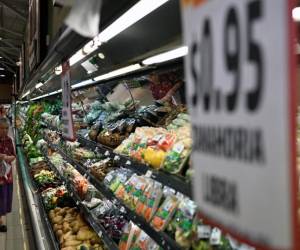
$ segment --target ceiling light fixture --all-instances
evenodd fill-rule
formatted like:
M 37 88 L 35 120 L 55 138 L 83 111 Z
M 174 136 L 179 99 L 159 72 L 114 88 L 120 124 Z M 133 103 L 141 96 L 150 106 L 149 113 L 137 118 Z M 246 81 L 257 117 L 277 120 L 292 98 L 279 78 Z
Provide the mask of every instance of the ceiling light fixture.
M 1 72 L 2 71 L 5 70 L 5 69 L 0 67 Z
M 295 7 L 292 11 L 292 16 L 294 21 L 299 22 L 300 22 L 300 7 Z
M 76 52 L 70 59 L 70 67 L 76 63 L 81 60 L 86 56 L 95 51 L 103 42 L 107 42 L 118 34 L 126 29 L 153 11 L 161 6 L 169 0 L 141 0 L 131 8 L 105 29 L 98 35 L 94 39 L 89 42 L 81 49 Z M 105 59 L 103 57 L 98 54 L 101 59 Z
M 1 74 L 0 77 L 5 77 L 7 75 Z
M 70 87 L 74 90 L 81 87 L 90 85 L 97 81 L 105 80 L 131 72 L 141 69 L 143 67 L 139 64 L 133 64 L 110 72 L 99 76 L 93 79 L 90 79 L 73 85 Z M 48 94 L 42 95 L 31 99 L 32 101 L 40 99 L 46 97 L 54 95 L 62 92 L 62 89 L 55 91 Z
M 141 19 L 168 1 L 169 0 L 140 0 L 139 2 L 135 4 L 135 5 L 122 15 L 115 21 L 105 29 L 98 35 L 100 41 L 103 42 L 107 42 L 121 32 L 140 20 Z
M 36 84 L 35 88 L 38 89 L 44 85 L 42 82 L 40 82 Z
M 101 59 L 105 59 L 105 55 L 102 53 L 98 53 L 98 57 Z
M 144 65 L 148 65 L 160 63 L 171 60 L 181 57 L 186 56 L 188 53 L 188 47 L 186 46 L 182 46 L 182 47 L 172 50 L 159 54 L 155 56 L 150 57 L 142 61 L 143 66 Z

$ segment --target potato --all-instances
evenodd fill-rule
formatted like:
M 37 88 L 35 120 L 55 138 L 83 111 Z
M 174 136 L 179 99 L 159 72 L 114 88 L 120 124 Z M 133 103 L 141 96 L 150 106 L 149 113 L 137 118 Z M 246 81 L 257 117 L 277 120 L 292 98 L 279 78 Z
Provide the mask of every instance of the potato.
M 60 211 L 62 209 L 59 207 L 57 207 L 54 209 L 54 213 L 56 213 Z
M 59 238 L 59 243 L 62 244 L 63 244 L 65 240 L 64 241 L 64 236 L 62 234 Z
M 63 235 L 63 231 L 61 230 L 57 230 L 55 233 L 58 238 L 59 238 Z
M 80 227 L 86 226 L 86 223 L 82 220 L 78 220 L 71 222 L 70 225 L 72 228 L 75 227 L 82 228 Z
M 60 249 L 62 250 L 77 250 L 77 248 L 73 246 L 68 246 L 70 247 L 64 247 Z
M 77 213 L 76 208 L 68 208 L 67 211 L 67 213 L 71 213 L 72 214 Z
M 82 241 L 91 239 L 93 236 L 94 235 L 92 231 L 88 230 L 84 230 L 80 229 L 77 234 L 77 240 L 82 240 Z
M 64 221 L 62 225 L 64 227 L 70 226 L 70 224 L 69 223 Z
M 90 240 L 90 241 L 92 245 L 97 244 L 101 244 L 102 242 L 100 238 L 96 235 L 97 236 L 94 235 Z
M 76 240 L 69 240 L 71 241 L 67 241 L 63 244 L 67 247 L 68 246 L 77 246 L 81 244 L 83 242 Z
M 78 225 L 79 224 L 75 224 L 72 228 L 72 232 L 75 234 L 77 234 L 80 228 Z
M 50 219 L 54 218 L 55 217 L 55 213 L 54 210 L 50 210 L 48 215 Z
M 53 223 L 62 224 L 63 218 L 62 216 L 55 216 L 53 219 Z
M 77 240 L 77 236 L 75 235 L 70 235 L 64 240 L 68 241 L 73 240 Z
M 53 227 L 53 229 L 56 233 L 57 230 L 61 230 L 62 229 L 62 225 L 58 224 L 54 224 Z
M 65 222 L 70 222 L 74 221 L 75 218 L 72 216 L 68 216 L 68 215 L 62 220 Z
M 63 228 L 63 233 L 68 233 L 69 232 L 73 233 L 71 228 L 70 227 L 67 227 Z
M 103 250 L 103 247 L 99 245 L 94 245 L 93 248 L 95 250 Z
M 66 232 L 68 233 L 63 234 L 63 239 L 66 240 L 68 240 L 66 239 L 72 235 L 72 232 L 70 231 Z
M 57 215 L 64 217 L 67 213 L 68 212 L 64 209 L 62 209 L 58 212 L 57 212 L 56 216 Z

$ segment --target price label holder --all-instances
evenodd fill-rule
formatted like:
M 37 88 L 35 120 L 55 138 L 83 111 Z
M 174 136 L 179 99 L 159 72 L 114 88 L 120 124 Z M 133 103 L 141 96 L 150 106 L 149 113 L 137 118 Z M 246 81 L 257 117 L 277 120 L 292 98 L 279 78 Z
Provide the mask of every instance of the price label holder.
M 72 105 L 71 90 L 70 69 L 69 61 L 67 61 L 62 63 L 61 85 L 62 87 L 62 105 L 63 103 L 62 112 L 62 120 L 61 118 L 62 126 L 62 136 L 66 139 L 71 141 L 75 141 L 76 139 L 74 131 L 73 117 L 72 114 Z
M 184 43 L 189 47 L 189 52 L 185 59 L 186 93 L 192 124 L 193 152 L 191 158 L 195 172 L 193 178 L 194 197 L 199 207 L 200 215 L 210 224 L 218 227 L 232 235 L 239 240 L 260 249 L 280 249 L 299 250 L 300 235 L 297 216 L 296 130 L 296 92 L 294 46 L 292 16 L 292 0 L 216 0 L 212 1 L 190 0 L 182 0 L 182 8 Z

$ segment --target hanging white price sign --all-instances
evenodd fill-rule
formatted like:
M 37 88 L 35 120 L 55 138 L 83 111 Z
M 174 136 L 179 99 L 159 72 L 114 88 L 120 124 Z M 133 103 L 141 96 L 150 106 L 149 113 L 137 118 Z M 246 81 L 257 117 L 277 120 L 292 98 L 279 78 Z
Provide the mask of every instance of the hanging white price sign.
M 62 64 L 61 82 L 62 84 L 62 105 L 63 103 L 62 112 L 62 120 L 61 118 L 62 126 L 62 133 L 63 137 L 71 141 L 74 141 L 75 139 L 73 120 L 72 113 L 72 106 L 71 91 L 70 72 L 70 68 L 69 61 L 67 61 Z
M 192 122 L 193 144 L 192 162 L 195 170 L 194 179 L 194 196 L 203 217 L 212 224 L 218 226 L 236 237 L 261 249 L 288 249 L 299 250 L 300 235 L 297 230 L 297 175 L 295 163 L 295 119 L 296 115 L 295 82 L 295 63 L 293 53 L 294 46 L 292 38 L 291 1 L 285 0 L 182 0 L 182 7 L 185 44 L 189 46 L 189 53 L 185 60 L 185 68 L 187 83 L 187 98 Z

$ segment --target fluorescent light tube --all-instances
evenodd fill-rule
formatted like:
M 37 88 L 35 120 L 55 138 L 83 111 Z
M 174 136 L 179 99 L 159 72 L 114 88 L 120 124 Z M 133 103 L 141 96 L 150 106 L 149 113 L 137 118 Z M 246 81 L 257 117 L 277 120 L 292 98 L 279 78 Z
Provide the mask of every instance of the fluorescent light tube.
M 150 57 L 142 61 L 142 64 L 147 65 L 155 64 L 160 63 L 182 57 L 188 54 L 188 47 L 186 46 L 185 46 L 159 54 L 155 56 Z
M 0 68 L 1 71 L 2 69 L 2 71 L 6 69 L 2 68 Z
M 22 99 L 26 97 L 26 96 L 30 94 L 30 91 L 27 91 L 22 97 Z
M 80 50 L 76 52 L 69 60 L 70 66 L 74 65 L 76 63 L 85 57 L 85 56 L 82 52 L 82 50 Z
M 71 88 L 73 89 L 85 86 L 87 86 L 95 82 L 94 80 L 88 79 L 90 80 L 86 80 L 76 84 L 72 85 Z
M 0 77 L 5 77 L 5 75 L 3 74 L 1 74 Z
M 81 87 L 90 85 L 97 81 L 99 81 L 109 79 L 118 76 L 134 71 L 141 69 L 143 67 L 139 64 L 132 64 L 134 65 L 127 66 L 110 72 L 99 76 L 93 79 L 91 79 L 75 84 L 70 87 L 73 89 L 75 89 Z M 36 97 L 30 100 L 32 100 L 32 101 L 40 99 L 46 97 L 62 92 L 61 88 L 60 90 L 52 92 L 51 93 Z
M 30 99 L 32 101 L 40 99 L 46 97 L 54 95 L 62 92 L 62 89 L 55 91 L 48 94 L 45 94 L 34 98 Z
M 99 76 L 95 78 L 94 77 L 95 81 L 99 81 L 104 80 L 118 76 L 134 71 L 138 70 L 139 69 L 143 67 L 139 64 L 132 64 L 134 65 L 127 66 L 110 72 Z
M 105 29 L 98 35 L 100 41 L 103 42 L 107 42 L 121 32 L 140 20 L 141 19 L 168 1 L 169 0 L 140 0 L 139 2 L 135 4 L 135 5 L 122 15 L 115 21 Z
M 73 89 L 75 89 L 81 87 L 90 85 L 94 83 L 95 81 L 99 81 L 109 79 L 118 76 L 134 71 L 141 69 L 143 67 L 139 64 L 132 64 L 134 65 L 127 66 L 110 72 L 99 76 L 94 78 L 93 80 L 91 79 L 75 84 L 70 87 Z
M 37 83 L 38 84 L 34 87 L 37 89 L 43 86 L 44 84 L 41 82 Z
M 71 66 L 83 59 L 86 56 L 90 54 L 96 50 L 101 44 L 98 37 L 97 36 L 92 40 L 88 42 L 88 43 L 84 45 L 82 49 L 78 50 L 69 60 L 70 66 Z
M 292 11 L 292 16 L 294 21 L 299 22 L 300 22 L 300 7 L 295 7 Z
M 83 48 L 75 53 L 70 59 L 70 67 L 76 63 L 82 59 L 86 56 L 95 51 L 103 42 L 107 42 L 118 34 L 126 29 L 153 11 L 158 8 L 169 0 L 141 0 L 131 8 L 105 29 L 97 36 L 92 40 L 86 44 Z M 100 59 L 105 59 L 103 58 L 101 54 Z

